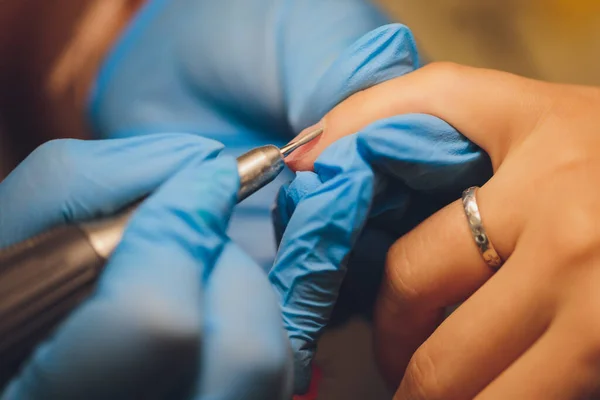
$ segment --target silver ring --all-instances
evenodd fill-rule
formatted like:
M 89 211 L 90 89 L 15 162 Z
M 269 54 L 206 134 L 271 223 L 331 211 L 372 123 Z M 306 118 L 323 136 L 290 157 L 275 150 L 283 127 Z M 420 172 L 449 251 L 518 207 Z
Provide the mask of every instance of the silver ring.
M 496 271 L 502 266 L 503 262 L 495 249 L 484 228 L 476 199 L 476 192 L 479 187 L 472 187 L 464 190 L 462 197 L 462 201 L 466 217 L 474 240 L 484 260 L 489 267 Z

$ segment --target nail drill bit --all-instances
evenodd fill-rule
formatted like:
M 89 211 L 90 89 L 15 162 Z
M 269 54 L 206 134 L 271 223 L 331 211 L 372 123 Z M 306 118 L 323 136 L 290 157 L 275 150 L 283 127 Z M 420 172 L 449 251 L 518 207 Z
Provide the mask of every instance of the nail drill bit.
M 298 148 L 310 142 L 320 136 L 323 132 L 323 128 L 318 128 L 299 138 L 292 141 L 281 148 L 280 150 L 283 156 L 286 157 Z

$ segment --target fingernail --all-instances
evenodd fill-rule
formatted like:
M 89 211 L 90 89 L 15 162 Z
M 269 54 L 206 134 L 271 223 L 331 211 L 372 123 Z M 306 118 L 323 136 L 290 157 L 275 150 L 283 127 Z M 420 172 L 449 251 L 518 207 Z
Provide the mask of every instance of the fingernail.
M 286 162 L 288 165 L 296 163 L 297 161 L 301 159 L 317 145 L 323 135 L 322 134 L 316 138 L 303 146 L 300 147 L 289 155 L 286 159 Z M 324 125 L 323 121 L 318 122 L 318 123 L 303 130 L 294 140 L 299 139 L 313 132 L 318 129 L 324 129 Z

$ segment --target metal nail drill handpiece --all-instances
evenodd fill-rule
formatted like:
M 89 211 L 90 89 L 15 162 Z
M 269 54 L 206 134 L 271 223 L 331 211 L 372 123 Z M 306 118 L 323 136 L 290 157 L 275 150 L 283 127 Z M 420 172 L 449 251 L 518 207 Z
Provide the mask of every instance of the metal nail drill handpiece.
M 238 158 L 238 169 L 241 183 L 238 195 L 238 201 L 241 201 L 258 190 L 274 180 L 283 170 L 285 166 L 285 157 L 290 154 L 296 149 L 313 140 L 323 133 L 323 129 L 318 129 L 289 143 L 281 148 L 271 145 L 259 147 L 249 151 Z
M 46 337 L 59 322 L 93 290 L 96 280 L 106 262 L 120 241 L 128 220 L 136 206 L 133 206 L 109 218 L 59 227 L 0 251 L 0 361 L 0 388 L 15 374 L 23 360 L 27 358 L 34 346 Z M 256 148 L 237 158 L 241 184 L 238 194 L 238 202 L 246 198 L 275 179 L 285 167 L 284 158 L 296 149 L 322 134 L 322 130 L 316 130 L 288 144 L 281 149 L 271 145 Z

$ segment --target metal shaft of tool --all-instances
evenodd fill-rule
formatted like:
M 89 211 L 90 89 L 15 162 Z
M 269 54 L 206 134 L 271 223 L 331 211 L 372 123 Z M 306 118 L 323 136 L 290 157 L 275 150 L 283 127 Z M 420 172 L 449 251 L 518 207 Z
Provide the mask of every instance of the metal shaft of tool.
M 310 142 L 320 136 L 323 132 L 323 128 L 318 128 L 299 138 L 295 139 L 281 148 L 280 150 L 284 158 L 285 157 L 294 151 L 298 148 Z
M 238 200 L 241 201 L 249 196 L 272 181 L 282 172 L 285 167 L 285 157 L 300 147 L 315 139 L 322 134 L 323 129 L 317 129 L 287 144 L 280 149 L 275 146 L 270 145 L 259 147 L 248 152 L 238 158 L 238 169 L 241 183 L 238 195 Z

